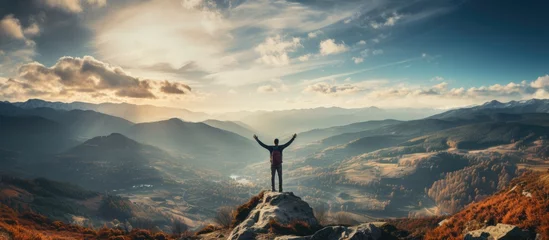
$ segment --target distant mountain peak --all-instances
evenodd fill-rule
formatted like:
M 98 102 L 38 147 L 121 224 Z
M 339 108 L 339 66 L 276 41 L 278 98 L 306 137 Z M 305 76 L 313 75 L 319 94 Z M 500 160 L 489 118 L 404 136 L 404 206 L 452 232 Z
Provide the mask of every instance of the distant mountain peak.
M 95 137 L 86 141 L 83 145 L 91 145 L 100 147 L 104 147 L 114 149 L 132 148 L 139 147 L 141 144 L 134 140 L 127 137 L 122 134 L 118 133 L 111 133 L 110 135 L 106 136 L 101 136 Z
M 502 105 L 502 103 L 496 100 L 492 100 L 492 101 L 484 103 L 482 106 L 483 107 L 497 107 Z

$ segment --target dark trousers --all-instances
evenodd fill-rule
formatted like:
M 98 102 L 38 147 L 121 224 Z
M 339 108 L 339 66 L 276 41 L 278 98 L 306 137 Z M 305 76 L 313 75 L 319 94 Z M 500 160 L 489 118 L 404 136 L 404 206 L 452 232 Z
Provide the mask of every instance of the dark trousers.
M 282 192 L 282 182 L 283 184 L 282 177 L 282 166 L 281 164 L 276 166 L 271 165 L 271 176 L 272 190 L 275 191 L 276 191 L 275 186 L 275 172 L 279 173 L 278 174 L 279 182 L 279 192 Z

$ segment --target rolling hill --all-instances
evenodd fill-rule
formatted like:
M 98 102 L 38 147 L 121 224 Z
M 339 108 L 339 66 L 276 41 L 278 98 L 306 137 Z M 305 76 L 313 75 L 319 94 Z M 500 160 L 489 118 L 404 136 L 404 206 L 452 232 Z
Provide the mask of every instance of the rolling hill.
M 230 121 L 223 121 L 211 119 L 202 122 L 210 126 L 224 130 L 235 133 L 245 138 L 251 138 L 255 133 L 255 131 L 248 126 L 244 125 L 246 124 Z
M 267 154 L 261 150 L 259 146 L 250 140 L 243 137 L 235 133 L 212 127 L 204 123 L 199 123 L 187 122 L 175 118 L 167 120 L 156 122 L 135 124 L 124 133 L 128 136 L 141 142 L 153 145 L 181 154 L 188 156 L 193 158 L 192 164 L 202 167 L 223 171 L 229 171 L 233 168 L 240 168 L 247 163 L 259 161 L 266 158 Z
M 36 175 L 45 177 L 60 181 L 67 181 L 75 183 L 88 189 L 97 190 L 111 190 L 123 188 L 130 188 L 136 185 L 144 184 L 155 185 L 168 181 L 189 178 L 196 178 L 199 169 L 190 169 L 186 159 L 177 158 L 158 148 L 142 144 L 117 133 L 106 136 L 96 137 L 53 157 L 37 163 L 34 170 Z
M 6 116 L 0 115 L 0 149 L 9 150 L 31 154 L 57 153 L 77 144 L 77 142 L 73 140 L 69 130 L 64 126 L 56 122 L 37 116 Z
M 298 144 L 305 144 L 313 142 L 324 139 L 329 137 L 343 134 L 348 133 L 352 133 L 370 130 L 390 125 L 396 124 L 402 122 L 397 120 L 388 119 L 386 120 L 370 121 L 353 123 L 351 124 L 320 129 L 315 129 L 300 133 L 299 134 Z

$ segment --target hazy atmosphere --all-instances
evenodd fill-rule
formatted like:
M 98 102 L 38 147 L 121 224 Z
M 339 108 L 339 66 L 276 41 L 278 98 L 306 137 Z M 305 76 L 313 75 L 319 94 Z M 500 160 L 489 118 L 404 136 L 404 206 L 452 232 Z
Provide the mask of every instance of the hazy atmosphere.
M 364 239 L 385 240 L 498 239 L 549 240 L 549 21 L 546 16 L 549 2 L 533 0 L 317 0 L 0 0 L 0 240 L 100 239 L 133 240 L 199 239 L 324 240 Z

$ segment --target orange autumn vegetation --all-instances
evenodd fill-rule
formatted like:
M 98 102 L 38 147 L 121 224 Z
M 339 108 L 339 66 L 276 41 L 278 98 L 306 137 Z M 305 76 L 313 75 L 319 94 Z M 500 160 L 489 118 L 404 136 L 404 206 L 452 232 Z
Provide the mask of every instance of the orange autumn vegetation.
M 79 226 L 66 224 L 59 221 L 53 221 L 41 215 L 29 212 L 21 214 L 0 203 L 0 233 L 8 234 L 13 240 L 26 240 L 81 239 L 104 239 L 129 240 L 133 239 L 152 240 L 156 240 L 173 239 L 173 237 L 163 233 L 152 233 L 146 230 L 135 229 L 126 234 L 123 230 L 115 229 L 103 228 L 96 230 Z
M 233 218 L 231 226 L 235 227 L 246 219 L 249 214 L 262 200 L 264 196 L 265 192 L 266 191 L 262 191 L 256 196 L 254 196 L 246 203 L 237 207 L 236 211 L 233 212 Z
M 393 226 L 397 229 L 401 231 L 406 231 L 406 237 L 413 239 L 421 239 L 425 234 L 427 232 L 437 227 L 439 222 L 445 219 L 441 216 L 434 216 L 432 217 L 408 218 L 390 219 L 382 220 Z
M 512 224 L 524 229 L 528 229 L 540 234 L 545 239 L 549 239 L 549 172 L 544 173 L 529 173 L 512 181 L 510 186 L 496 194 L 479 202 L 471 204 L 464 209 L 448 219 L 449 221 L 427 233 L 424 239 L 463 239 L 464 232 L 474 230 L 481 228 L 485 225 L 493 225 L 499 223 Z

